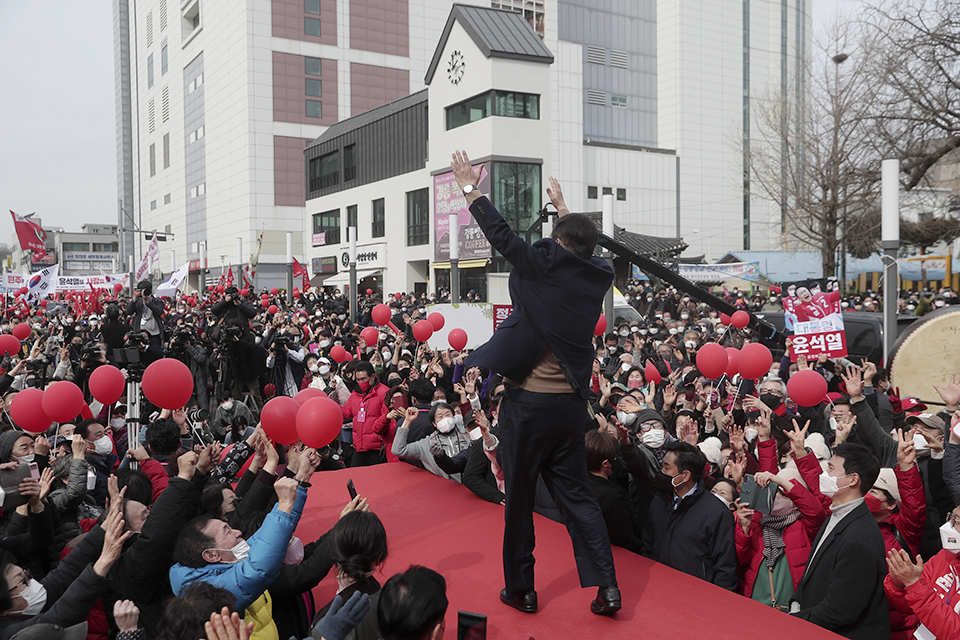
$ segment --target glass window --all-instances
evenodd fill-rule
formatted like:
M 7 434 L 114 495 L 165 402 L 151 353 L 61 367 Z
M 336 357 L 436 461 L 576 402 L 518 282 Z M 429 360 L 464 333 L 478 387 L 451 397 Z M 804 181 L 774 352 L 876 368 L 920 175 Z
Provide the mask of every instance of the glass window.
M 489 117 L 491 109 L 490 101 L 491 93 L 485 93 L 452 106 L 446 109 L 446 126 L 447 130 L 453 129 L 478 120 Z
M 616 194 L 616 199 L 619 201 L 626 201 L 626 189 L 622 188 L 618 188 Z
M 340 244 L 340 210 L 336 209 L 313 215 L 313 233 L 326 233 L 325 245 Z
M 93 243 L 93 252 L 118 252 L 118 245 L 117 241 L 112 243 Z
M 305 91 L 307 96 L 322 97 L 322 87 L 321 80 L 312 78 L 305 78 Z
M 320 0 L 304 0 L 304 13 L 309 14 L 316 15 L 320 15 Z
M 515 117 L 531 119 L 539 119 L 539 95 L 510 92 L 492 91 L 471 98 L 446 109 L 446 126 L 448 130 L 494 115 L 506 117 Z
M 320 190 L 335 186 L 339 183 L 339 151 L 334 151 L 318 158 L 311 159 L 310 164 L 310 183 L 309 187 L 311 192 Z
M 148 88 L 153 88 L 154 80 L 153 54 L 149 54 L 147 60 L 147 72 Z
M 494 204 L 514 231 L 522 235 L 534 222 L 541 206 L 540 197 L 540 165 L 519 163 L 494 162 L 493 180 Z M 531 242 L 540 239 L 538 236 L 530 239 Z
M 372 237 L 376 238 L 385 236 L 385 202 L 383 198 L 372 201 Z
M 358 227 L 358 205 L 349 205 L 347 208 L 347 227 Z
M 62 251 L 90 251 L 90 244 L 85 242 L 62 242 Z M 151 208 L 155 208 L 155 200 L 151 204 Z
M 344 181 L 348 182 L 356 179 L 356 174 L 357 170 L 356 163 L 356 144 L 352 144 L 344 147 Z
M 406 193 L 407 219 L 407 246 L 425 245 L 429 243 L 429 190 L 425 188 Z
M 612 188 L 610 187 L 603 187 L 602 192 L 603 195 L 612 195 L 613 193 Z
M 156 155 L 155 144 L 151 144 L 149 147 L 149 160 L 150 176 L 152 177 L 156 175 Z
M 165 75 L 168 70 L 168 49 L 166 45 L 164 45 L 161 50 L 161 75 Z
M 597 199 L 598 195 L 598 190 L 596 186 L 588 186 L 587 195 L 588 199 Z
M 611 107 L 626 108 L 628 101 L 627 96 L 615 94 L 611 94 Z
M 322 118 L 322 102 L 314 100 L 306 100 L 306 116 L 314 118 Z
M 539 96 L 530 94 L 507 92 L 495 92 L 496 98 L 496 103 L 495 115 L 507 117 L 515 117 L 531 119 L 539 119 Z
M 304 30 L 305 34 L 320 37 L 321 35 L 321 22 L 319 19 L 311 18 L 304 18 Z
M 308 75 L 321 76 L 321 70 L 322 62 L 320 58 L 305 57 L 305 73 Z
M 164 204 L 170 204 L 171 200 L 171 194 L 166 194 L 164 197 Z
M 155 210 L 157 207 L 157 202 L 156 200 L 152 200 L 150 204 L 150 210 Z

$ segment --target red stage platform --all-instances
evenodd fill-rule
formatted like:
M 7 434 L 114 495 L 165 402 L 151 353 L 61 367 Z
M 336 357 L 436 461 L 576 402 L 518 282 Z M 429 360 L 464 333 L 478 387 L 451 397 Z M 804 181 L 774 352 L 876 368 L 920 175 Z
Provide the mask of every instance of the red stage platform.
M 465 610 L 488 615 L 488 637 L 508 639 L 657 638 L 762 639 L 835 639 L 840 636 L 614 546 L 615 561 L 624 608 L 612 618 L 593 615 L 587 606 L 597 590 L 580 588 L 569 538 L 564 527 L 536 514 L 536 582 L 540 611 L 531 615 L 512 610 L 498 600 L 502 585 L 502 508 L 480 499 L 460 485 L 402 463 L 392 464 L 314 474 L 306 509 L 296 534 L 307 543 L 331 528 L 349 497 L 345 484 L 350 477 L 383 522 L 388 536 L 389 556 L 378 579 L 383 584 L 388 577 L 416 563 L 439 571 L 447 581 L 448 608 L 445 638 L 456 638 L 457 610 Z M 313 592 L 320 607 L 334 596 L 337 584 L 331 573 Z

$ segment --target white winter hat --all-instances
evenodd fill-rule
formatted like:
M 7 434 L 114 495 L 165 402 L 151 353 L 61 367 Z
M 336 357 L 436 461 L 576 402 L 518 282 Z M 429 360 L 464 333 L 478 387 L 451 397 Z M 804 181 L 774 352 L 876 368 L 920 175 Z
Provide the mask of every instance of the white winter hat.
M 722 459 L 721 448 L 721 441 L 716 437 L 710 437 L 699 443 L 698 446 L 709 462 L 717 466 L 721 464 Z

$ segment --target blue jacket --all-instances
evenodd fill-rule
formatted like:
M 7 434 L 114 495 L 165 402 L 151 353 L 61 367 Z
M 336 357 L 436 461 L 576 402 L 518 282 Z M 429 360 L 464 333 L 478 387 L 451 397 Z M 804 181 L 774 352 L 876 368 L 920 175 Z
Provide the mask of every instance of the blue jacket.
M 522 240 L 511 228 L 487 198 L 481 196 L 469 208 L 489 242 L 513 265 L 509 278 L 509 290 L 514 309 L 489 341 L 472 352 L 465 363 L 465 367 L 482 366 L 518 382 L 526 378 L 549 348 L 576 392 L 586 399 L 590 393 L 590 379 L 595 352 L 592 342 L 595 327 L 602 310 L 603 297 L 613 281 L 613 271 L 605 261 L 597 257 L 584 260 L 569 252 L 552 239 L 542 239 L 531 245 Z
M 178 596 L 184 588 L 197 581 L 202 581 L 231 592 L 236 598 L 235 611 L 242 612 L 266 590 L 279 574 L 289 541 L 300 519 L 307 494 L 306 488 L 300 486 L 292 514 L 279 511 L 277 506 L 268 514 L 259 530 L 247 540 L 250 548 L 248 557 L 241 562 L 233 564 L 210 564 L 200 568 L 185 567 L 179 563 L 171 567 L 169 575 L 173 593 Z

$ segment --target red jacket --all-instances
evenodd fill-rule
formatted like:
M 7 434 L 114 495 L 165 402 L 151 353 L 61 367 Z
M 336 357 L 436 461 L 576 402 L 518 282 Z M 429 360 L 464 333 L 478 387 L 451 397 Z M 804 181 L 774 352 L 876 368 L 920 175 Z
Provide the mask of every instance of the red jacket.
M 385 404 L 385 399 L 389 390 L 387 386 L 378 381 L 363 395 L 357 391 L 352 392 L 346 403 L 341 408 L 344 421 L 353 420 L 353 445 L 357 451 L 379 451 L 384 444 L 384 437 L 388 432 L 388 420 L 385 415 L 390 411 Z M 362 407 L 366 415 L 362 423 L 357 421 Z
M 793 489 L 785 494 L 794 503 L 801 512 L 801 518 L 783 530 L 786 557 L 795 588 L 802 577 L 812 548 L 812 542 L 826 518 L 827 514 L 820 502 L 805 488 L 798 482 L 794 482 Z M 750 598 L 756 580 L 764 563 L 763 551 L 764 547 L 762 529 L 760 522 L 763 514 L 758 512 L 754 514 L 749 534 L 745 534 L 738 522 L 735 526 L 735 539 L 737 558 L 742 574 L 739 593 Z
M 920 579 L 913 584 L 903 589 L 895 586 L 889 575 L 884 579 L 884 588 L 891 607 L 904 614 L 915 614 L 919 619 L 937 638 L 960 638 L 960 577 L 960 560 L 955 553 L 942 549 L 939 553 L 925 563 Z
M 878 524 L 884 539 L 886 551 L 903 548 L 894 535 L 893 530 L 894 525 L 911 548 L 906 550 L 912 559 L 918 552 L 920 543 L 924 533 L 926 520 L 926 497 L 918 467 L 914 465 L 909 471 L 902 471 L 898 463 L 894 468 L 901 497 L 900 509 L 884 522 Z M 919 626 L 920 622 L 916 615 L 904 613 L 895 609 L 891 599 L 890 612 L 892 640 L 912 640 L 914 630 Z

